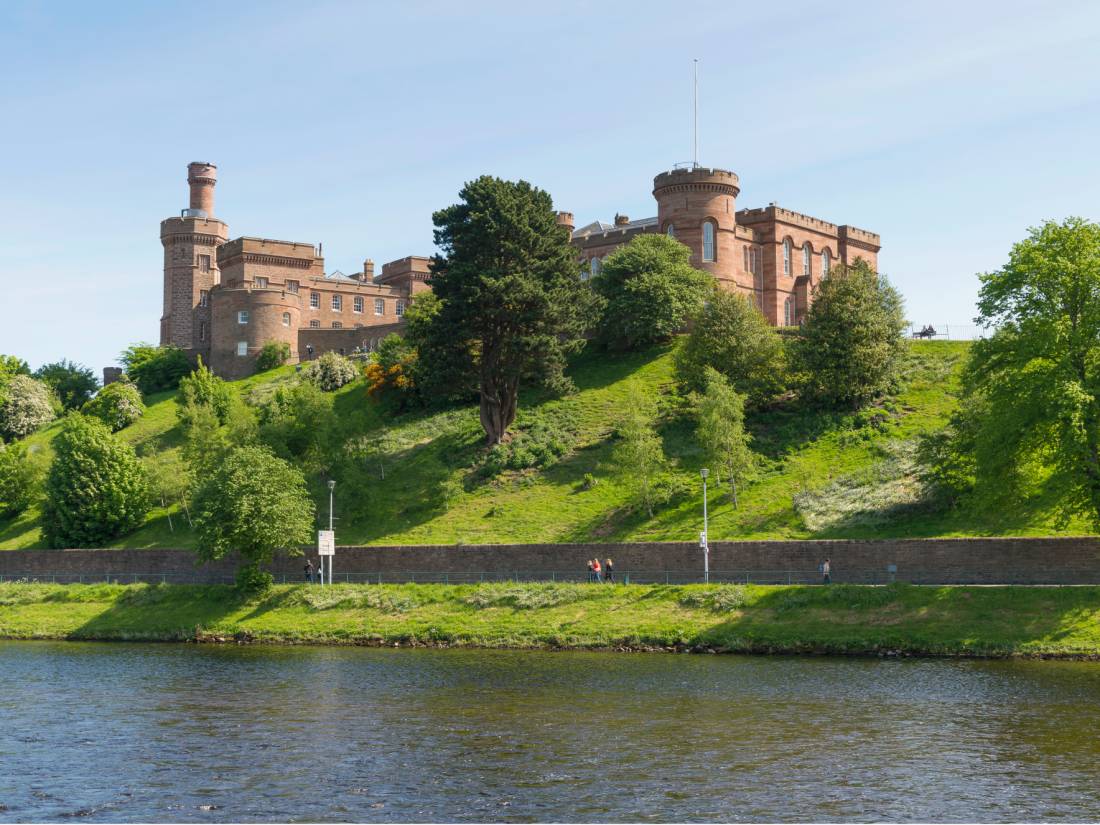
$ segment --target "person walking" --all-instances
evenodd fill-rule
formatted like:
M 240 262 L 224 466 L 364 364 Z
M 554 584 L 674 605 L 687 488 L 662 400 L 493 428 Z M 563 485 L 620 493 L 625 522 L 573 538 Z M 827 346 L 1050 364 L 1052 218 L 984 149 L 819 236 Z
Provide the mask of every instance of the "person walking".
M 587 580 L 590 584 L 594 579 L 594 573 L 593 562 L 590 558 L 587 562 Z
M 311 560 L 307 559 L 304 568 L 305 575 L 306 579 L 310 584 L 314 584 L 314 572 L 312 562 Z
M 604 580 L 608 583 L 613 583 L 613 571 L 614 569 L 612 559 L 606 558 L 604 565 Z
M 594 581 L 598 583 L 602 581 L 601 568 L 600 562 L 598 558 L 593 560 L 594 577 Z
M 831 568 L 830 561 L 827 557 L 824 561 L 821 568 L 823 576 L 823 585 L 827 585 L 831 583 Z

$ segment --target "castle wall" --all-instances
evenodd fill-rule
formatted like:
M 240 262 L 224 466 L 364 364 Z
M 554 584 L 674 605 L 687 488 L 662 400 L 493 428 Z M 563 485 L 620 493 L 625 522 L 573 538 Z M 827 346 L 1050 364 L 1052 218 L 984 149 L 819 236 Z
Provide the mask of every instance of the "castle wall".
M 298 344 L 298 330 L 301 320 L 300 296 L 277 289 L 233 288 L 224 286 L 215 291 L 212 302 L 213 338 L 210 353 L 210 367 L 219 376 L 230 379 L 245 377 L 255 372 L 255 360 L 265 344 L 272 342 L 285 342 L 291 347 L 290 364 L 299 361 Z M 240 323 L 240 312 L 247 312 L 247 323 Z M 243 355 L 239 346 L 244 343 Z
M 164 255 L 163 278 L 163 314 L 161 319 L 160 344 L 202 351 L 209 346 L 209 317 L 207 308 L 200 306 L 203 292 L 209 293 L 219 281 L 220 275 L 217 260 L 218 248 L 228 240 L 228 226 L 223 222 L 212 218 L 181 217 L 162 220 L 160 232 Z

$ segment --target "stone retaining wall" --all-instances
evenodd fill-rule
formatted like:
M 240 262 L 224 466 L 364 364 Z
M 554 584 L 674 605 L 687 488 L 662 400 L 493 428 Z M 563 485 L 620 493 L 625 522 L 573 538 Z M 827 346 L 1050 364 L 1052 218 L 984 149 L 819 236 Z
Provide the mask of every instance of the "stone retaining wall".
M 821 561 L 830 558 L 834 582 L 881 582 L 893 580 L 933 584 L 1100 584 L 1100 537 L 1071 537 L 1063 538 L 957 538 L 937 539 L 714 542 L 711 547 L 711 571 L 753 573 L 751 580 L 783 580 L 788 573 L 793 581 L 814 580 Z M 348 574 L 357 577 L 385 574 L 385 580 L 399 580 L 415 574 L 526 574 L 583 575 L 587 558 L 613 558 L 620 576 L 630 572 L 647 579 L 702 571 L 702 554 L 695 542 L 603 544 L 455 545 L 338 547 L 335 566 L 338 577 Z M 42 550 L 0 551 L 0 577 L 147 577 L 166 576 L 170 581 L 210 582 L 230 580 L 236 567 L 232 559 L 196 567 L 191 551 L 167 549 L 133 550 Z M 304 561 L 301 557 L 277 559 L 272 571 L 281 578 L 300 579 Z

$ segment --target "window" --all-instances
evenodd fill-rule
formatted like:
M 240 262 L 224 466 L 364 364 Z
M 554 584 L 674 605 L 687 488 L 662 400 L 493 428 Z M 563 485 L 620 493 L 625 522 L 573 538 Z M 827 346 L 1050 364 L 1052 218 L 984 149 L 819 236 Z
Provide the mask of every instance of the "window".
M 310 309 L 319 309 L 320 303 L 320 297 L 319 293 L 315 292 L 311 292 L 310 297 Z
M 334 329 L 338 329 L 342 328 L 342 323 L 338 321 L 334 321 L 333 323 L 332 321 L 332 328 Z
M 743 248 L 743 267 L 745 271 L 750 271 L 749 253 L 749 249 L 747 246 Z
M 269 284 L 269 279 L 266 277 L 256 277 L 254 280 L 255 287 L 260 288 L 268 288 Z
M 374 302 L 374 309 L 375 315 L 380 316 L 384 314 L 384 303 L 383 299 L 377 298 Z
M 320 326 L 320 321 L 315 319 L 310 321 L 310 327 L 313 328 L 319 328 Z
M 356 323 L 354 326 L 354 328 L 358 329 L 363 328 L 364 325 L 361 323 Z
M 714 222 L 706 221 L 703 224 L 703 232 L 702 255 L 704 262 L 712 262 L 716 260 L 716 235 Z
M 211 255 L 198 255 L 198 264 L 201 272 L 209 272 L 211 269 Z
M 299 281 L 295 280 L 287 280 L 286 283 L 286 289 L 288 293 L 293 294 L 298 294 L 299 290 Z
M 757 261 L 757 251 L 755 247 L 749 249 L 750 271 L 755 274 L 757 271 L 758 266 Z
M 353 299 L 353 312 L 358 313 L 362 313 L 364 309 L 364 300 L 362 296 L 355 296 Z
M 199 303 L 199 307 L 207 307 L 209 304 L 209 290 L 200 290 Z
M 247 341 L 239 341 L 237 345 L 237 356 L 247 356 Z
M 239 325 L 247 325 L 249 322 L 249 311 L 245 310 L 237 312 L 237 320 Z
M 331 304 L 332 310 L 337 312 L 342 311 L 342 296 L 337 294 L 332 296 L 331 300 Z
M 601 271 L 601 261 L 599 257 L 593 257 L 590 261 L 590 277 L 597 277 Z
M 788 297 L 784 303 L 784 326 L 793 326 L 794 322 L 793 315 L 793 303 L 792 299 Z
M 284 312 L 282 315 L 282 325 L 289 327 L 291 324 L 291 314 L 288 312 Z
M 673 224 L 669 224 L 666 229 L 666 233 L 669 237 L 676 238 L 675 228 Z
M 823 278 L 829 274 L 830 262 L 830 254 L 827 248 L 822 251 L 821 258 L 821 274 Z
M 405 309 L 405 302 L 401 300 L 396 301 L 396 315 L 399 317 L 403 317 Z
M 789 240 L 783 240 L 783 275 L 790 275 L 791 265 L 791 244 Z
M 206 341 L 206 322 L 199 322 L 199 341 Z
M 811 248 L 808 242 L 803 245 L 803 275 L 809 277 L 811 274 Z

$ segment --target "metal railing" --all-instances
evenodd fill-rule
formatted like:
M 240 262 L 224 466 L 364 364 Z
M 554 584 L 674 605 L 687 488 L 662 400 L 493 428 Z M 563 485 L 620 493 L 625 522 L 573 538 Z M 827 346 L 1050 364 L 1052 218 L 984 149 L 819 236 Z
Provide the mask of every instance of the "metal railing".
M 590 580 L 586 571 L 386 571 L 370 573 L 335 573 L 335 583 L 374 584 L 427 583 L 442 584 L 471 584 L 501 582 L 549 582 L 584 583 Z M 0 582 L 83 584 L 109 583 L 118 584 L 149 583 L 180 584 L 234 584 L 234 576 L 179 573 L 130 572 L 124 573 L 105 572 L 77 574 L 47 574 L 21 573 L 0 575 Z M 749 570 L 713 571 L 709 575 L 710 583 L 741 584 L 821 584 L 822 572 L 815 570 Z M 617 584 L 662 584 L 671 585 L 704 583 L 703 571 L 674 570 L 670 571 L 614 570 L 613 581 Z M 885 584 L 895 579 L 892 573 L 845 574 L 836 583 Z M 285 584 L 309 583 L 305 576 L 279 573 L 274 576 L 276 583 Z

